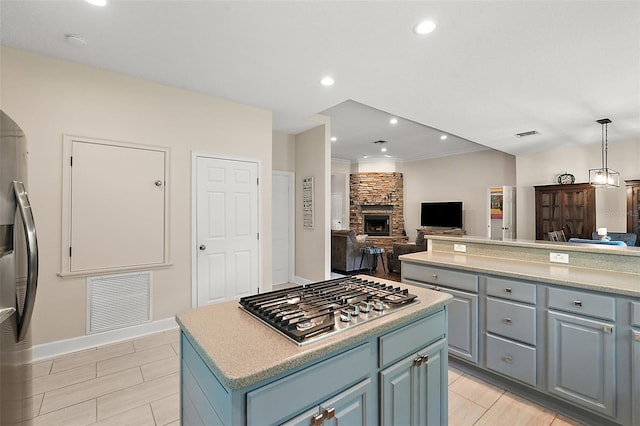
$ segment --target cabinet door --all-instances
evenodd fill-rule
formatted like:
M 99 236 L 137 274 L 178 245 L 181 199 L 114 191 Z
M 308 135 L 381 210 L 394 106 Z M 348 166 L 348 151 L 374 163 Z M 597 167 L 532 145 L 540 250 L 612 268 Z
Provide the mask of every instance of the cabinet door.
M 591 234 L 595 229 L 595 188 L 588 184 L 574 184 L 570 185 L 551 185 L 535 187 L 536 223 L 536 240 L 548 240 L 548 232 L 563 230 L 567 240 L 573 237 L 591 239 Z
M 474 363 L 478 364 L 478 295 L 446 288 L 440 288 L 441 291 L 451 294 L 454 298 L 452 303 L 447 306 L 449 311 L 448 316 L 448 332 L 449 354 Z
M 443 340 L 420 351 L 416 354 L 406 358 L 380 372 L 381 391 L 380 400 L 380 424 L 405 426 L 430 425 L 438 426 L 447 424 L 447 349 Z
M 417 382 L 418 386 L 417 405 L 417 418 L 415 424 L 422 426 L 436 426 L 447 425 L 448 417 L 448 399 L 446 395 L 448 387 L 448 371 L 447 348 L 443 340 L 441 343 L 432 346 L 424 351 L 426 358 L 420 367 L 415 368 L 418 377 Z
M 626 185 L 627 199 L 627 232 L 639 234 L 639 242 L 635 243 L 640 246 L 640 181 L 627 181 Z
M 632 330 L 632 373 L 632 404 L 633 408 L 632 419 L 633 419 L 632 424 L 640 424 L 640 330 Z
M 349 425 L 365 425 L 373 423 L 373 419 L 368 419 L 367 414 L 367 407 L 373 405 L 373 390 L 371 378 L 366 380 L 351 388 L 322 404 L 320 408 L 325 420 L 323 424 L 326 426 Z
M 547 384 L 549 392 L 571 402 L 608 416 L 614 417 L 615 401 L 615 329 L 610 323 L 592 320 L 577 316 L 548 311 L 548 339 L 547 355 L 548 359 Z

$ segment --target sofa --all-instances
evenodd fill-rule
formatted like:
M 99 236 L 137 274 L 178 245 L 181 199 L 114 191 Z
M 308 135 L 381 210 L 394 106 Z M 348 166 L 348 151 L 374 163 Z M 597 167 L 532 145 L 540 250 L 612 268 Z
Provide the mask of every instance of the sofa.
M 419 231 L 415 243 L 393 243 L 391 251 L 387 253 L 387 267 L 390 272 L 394 272 L 401 273 L 401 261 L 397 258 L 402 255 L 427 250 L 427 240 L 425 239 L 425 235 L 423 231 Z
M 607 235 L 610 239 L 610 241 L 623 241 L 628 246 L 635 246 L 637 242 L 637 234 L 633 233 L 609 232 L 608 231 Z M 599 236 L 598 236 L 597 232 L 592 232 L 592 240 L 599 240 Z
M 331 269 L 340 272 L 349 272 L 358 270 L 359 268 L 361 254 L 360 249 L 363 243 L 357 241 L 355 232 L 352 230 L 331 230 Z

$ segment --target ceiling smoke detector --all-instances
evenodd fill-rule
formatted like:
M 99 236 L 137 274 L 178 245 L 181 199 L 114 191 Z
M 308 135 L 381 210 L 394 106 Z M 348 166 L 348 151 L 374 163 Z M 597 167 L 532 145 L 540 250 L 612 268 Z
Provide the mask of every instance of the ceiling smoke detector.
M 538 131 L 534 130 L 530 131 L 520 133 L 516 133 L 515 136 L 519 137 L 523 137 L 535 135 L 540 134 Z

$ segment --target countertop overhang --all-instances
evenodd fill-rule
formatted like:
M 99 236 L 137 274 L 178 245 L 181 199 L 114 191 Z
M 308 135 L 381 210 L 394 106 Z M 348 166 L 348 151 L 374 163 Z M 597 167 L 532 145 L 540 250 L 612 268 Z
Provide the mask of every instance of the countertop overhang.
M 407 284 L 401 284 L 418 297 L 418 303 L 305 346 L 298 346 L 290 340 L 240 308 L 238 301 L 230 301 L 198 308 L 176 316 L 176 320 L 201 357 L 224 386 L 230 390 L 241 389 L 328 355 L 337 351 L 364 341 L 371 337 L 412 322 L 442 308 L 451 302 L 452 297 L 447 294 Z M 397 286 L 397 282 L 387 282 Z M 368 276 L 359 276 L 366 280 Z

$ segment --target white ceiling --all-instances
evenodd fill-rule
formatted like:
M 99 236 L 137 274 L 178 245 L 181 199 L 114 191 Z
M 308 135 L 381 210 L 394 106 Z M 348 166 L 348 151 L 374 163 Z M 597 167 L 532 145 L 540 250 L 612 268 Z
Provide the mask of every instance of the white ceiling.
M 81 1 L 0 1 L 0 6 L 1 43 L 7 45 L 271 110 L 275 130 L 294 134 L 315 126 L 307 117 L 323 112 L 332 117 L 332 131 L 339 139 L 333 146 L 333 157 L 354 160 L 365 154 L 382 155 L 373 140 L 387 140 L 390 155 L 400 160 L 436 157 L 490 147 L 516 155 L 553 148 L 600 143 L 599 118 L 610 117 L 609 141 L 640 141 L 640 1 L 372 1 L 288 1 L 111 1 L 107 7 L 98 8 Z M 427 17 L 437 22 L 436 32 L 426 36 L 414 36 L 411 27 Z M 77 34 L 85 39 L 88 45 L 78 48 L 65 42 L 65 34 Z M 327 74 L 337 82 L 327 89 L 318 83 Z M 539 135 L 518 139 L 514 133 L 537 130 Z M 389 126 L 388 118 L 392 115 L 401 119 L 397 126 Z M 442 131 L 451 136 L 445 141 L 438 139 Z

